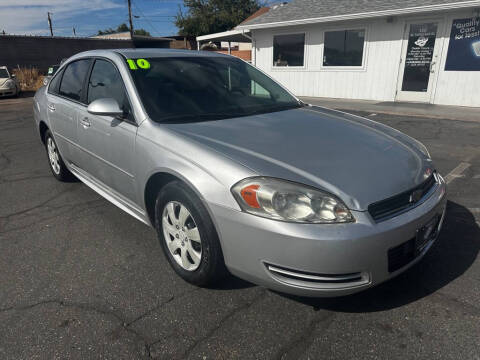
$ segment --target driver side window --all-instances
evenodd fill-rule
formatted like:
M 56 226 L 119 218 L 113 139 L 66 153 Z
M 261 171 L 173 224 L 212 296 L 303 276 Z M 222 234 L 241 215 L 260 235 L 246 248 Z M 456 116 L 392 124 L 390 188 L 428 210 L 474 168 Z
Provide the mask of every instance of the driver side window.
M 121 76 L 113 64 L 105 60 L 97 59 L 94 64 L 88 84 L 87 105 L 98 99 L 105 98 L 112 98 L 116 100 L 121 108 L 127 113 L 131 114 L 129 103 Z

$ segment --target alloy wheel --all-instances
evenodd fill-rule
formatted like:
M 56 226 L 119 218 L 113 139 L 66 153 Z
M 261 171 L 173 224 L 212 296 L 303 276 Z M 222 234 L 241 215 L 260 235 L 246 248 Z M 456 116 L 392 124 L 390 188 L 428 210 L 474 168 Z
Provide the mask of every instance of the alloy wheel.
M 193 217 L 187 208 L 179 202 L 175 201 L 171 201 L 166 204 L 163 210 L 162 217 L 162 227 L 165 240 L 170 253 L 180 267 L 188 271 L 193 271 L 197 269 L 201 263 L 202 253 L 202 247 L 200 233 Z
M 56 147 L 55 143 L 51 137 L 48 137 L 47 142 L 48 155 L 52 169 L 56 175 L 60 174 L 60 161 L 58 151 Z

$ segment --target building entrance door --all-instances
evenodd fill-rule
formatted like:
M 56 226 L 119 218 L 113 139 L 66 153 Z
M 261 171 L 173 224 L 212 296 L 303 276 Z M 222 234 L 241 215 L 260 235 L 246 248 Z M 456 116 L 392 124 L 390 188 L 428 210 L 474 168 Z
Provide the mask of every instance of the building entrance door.
M 440 40 L 437 36 L 439 29 L 440 21 L 427 21 L 425 22 L 410 22 L 406 24 L 405 32 L 403 41 L 402 56 L 400 64 L 400 70 L 397 90 L 396 101 L 431 102 L 433 89 L 435 83 L 439 61 L 440 47 Z

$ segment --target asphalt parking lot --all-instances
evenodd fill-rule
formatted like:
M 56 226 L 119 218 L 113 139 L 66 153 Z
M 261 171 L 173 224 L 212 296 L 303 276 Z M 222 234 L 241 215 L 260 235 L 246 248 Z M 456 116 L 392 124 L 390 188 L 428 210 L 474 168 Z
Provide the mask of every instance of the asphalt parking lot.
M 218 289 L 200 289 L 186 283 L 174 274 L 163 256 L 154 231 L 128 215 L 79 182 L 60 183 L 50 174 L 45 153 L 34 128 L 31 98 L 0 99 L 0 359 L 100 358 L 105 359 L 186 358 L 201 359 L 480 359 L 480 160 L 480 123 L 377 114 L 371 118 L 401 130 L 427 144 L 439 171 L 449 180 L 447 216 L 441 236 L 422 262 L 393 280 L 363 293 L 336 299 L 304 299 L 279 294 L 231 277 Z

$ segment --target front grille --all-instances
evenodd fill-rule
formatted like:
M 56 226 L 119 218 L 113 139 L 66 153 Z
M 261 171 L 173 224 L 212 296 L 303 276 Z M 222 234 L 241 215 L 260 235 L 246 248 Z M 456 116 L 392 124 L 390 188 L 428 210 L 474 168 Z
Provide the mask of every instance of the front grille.
M 426 181 L 414 188 L 389 198 L 369 205 L 368 210 L 373 219 L 378 222 L 398 215 L 416 206 L 423 201 L 425 197 L 436 183 L 436 175 L 432 174 Z M 421 192 L 418 196 L 419 200 L 411 202 L 412 193 L 419 191 Z
M 268 271 L 272 276 L 276 280 L 296 286 L 312 287 L 320 289 L 335 289 L 356 286 L 366 284 L 369 282 L 369 278 L 368 274 L 359 272 L 344 274 L 320 274 L 296 270 L 286 268 L 275 265 L 265 264 Z

